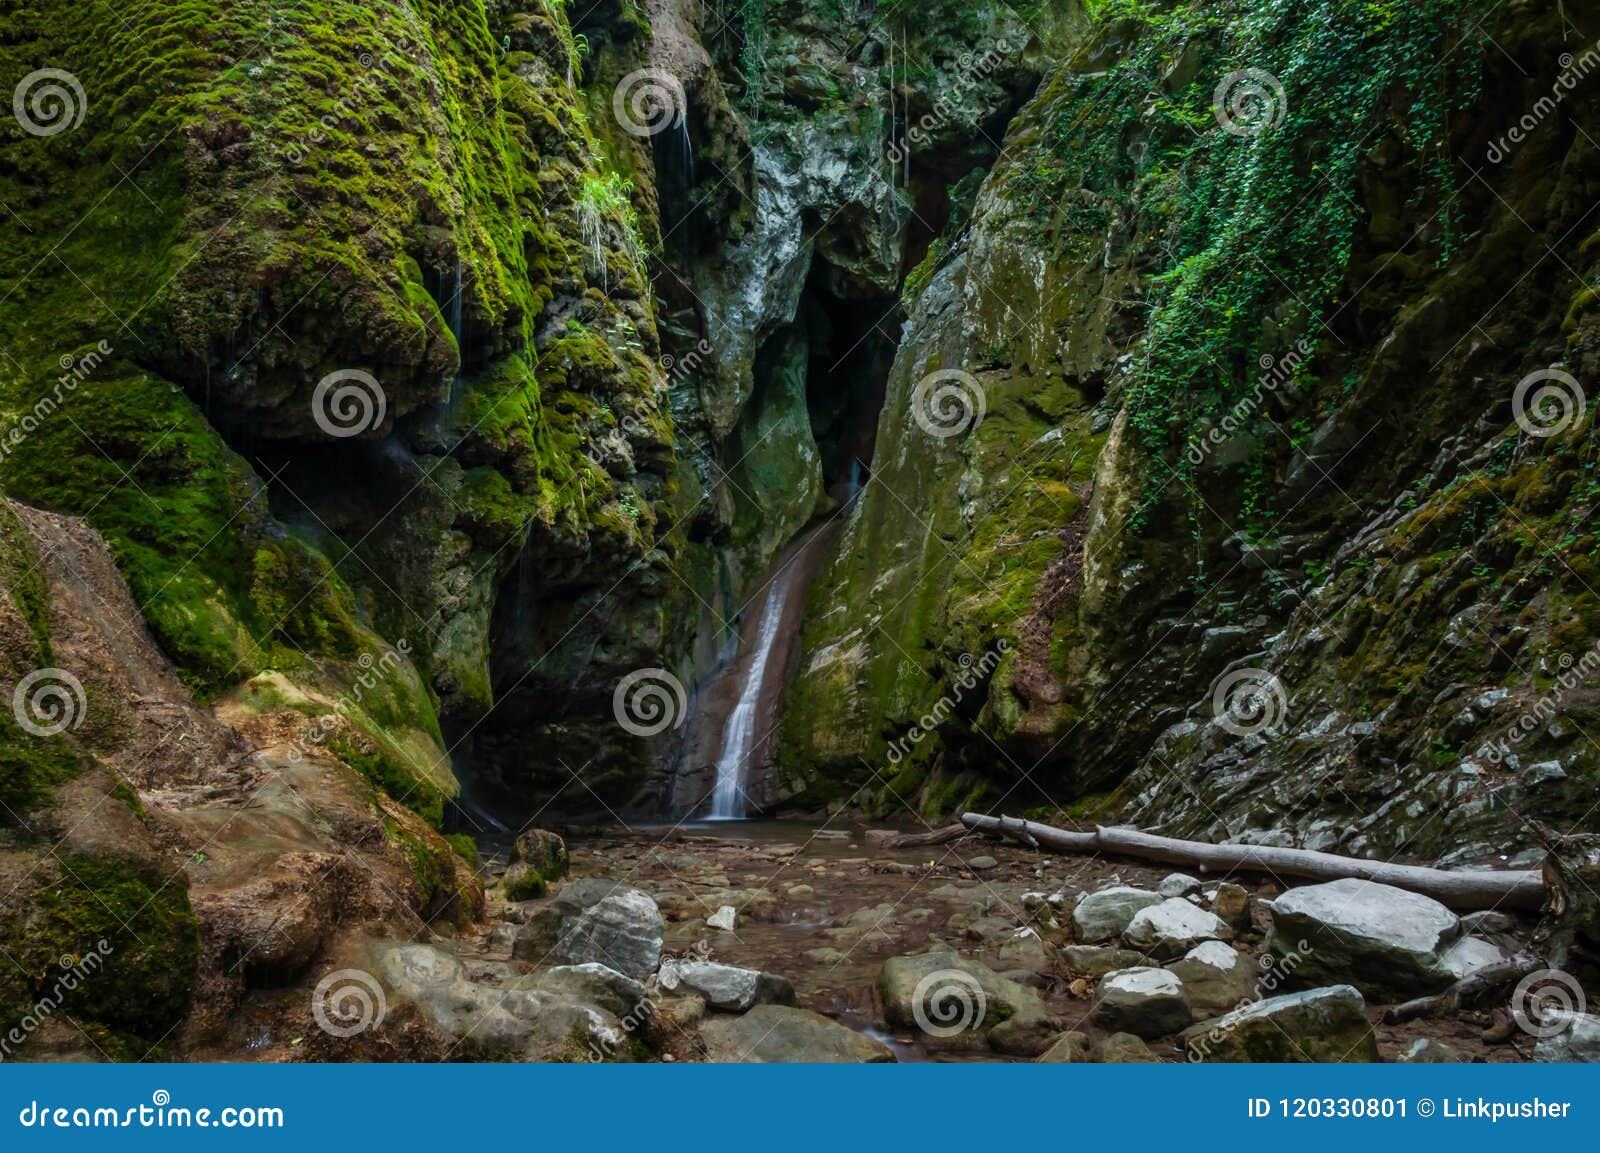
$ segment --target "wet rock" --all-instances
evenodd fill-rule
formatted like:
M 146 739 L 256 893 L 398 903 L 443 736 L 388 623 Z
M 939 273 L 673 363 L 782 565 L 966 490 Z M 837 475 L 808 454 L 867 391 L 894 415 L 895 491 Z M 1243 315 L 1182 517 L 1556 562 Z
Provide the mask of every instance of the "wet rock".
M 969 868 L 975 871 L 984 871 L 991 870 L 997 867 L 998 862 L 991 856 L 984 855 L 971 858 L 966 863 Z
M 1231 883 L 1222 883 L 1209 894 L 1209 904 L 1212 912 L 1226 922 L 1237 932 L 1246 932 L 1252 927 L 1251 908 L 1251 897 L 1248 891 L 1241 886 Z
M 654 901 L 642 892 L 599 878 L 587 878 L 567 883 L 556 896 L 538 905 L 520 929 L 512 952 L 515 959 L 537 964 L 553 960 L 579 964 L 593 960 L 639 980 L 652 975 L 659 964 L 665 924 Z
M 1131 1033 L 1141 1037 L 1157 1037 L 1176 1032 L 1192 1023 L 1194 1018 L 1182 981 L 1171 971 L 1150 967 L 1140 967 L 1113 972 L 1102 979 L 1098 988 L 1092 1014 L 1097 1023 L 1108 1030 Z
M 1162 960 L 1181 956 L 1204 941 L 1232 939 L 1233 929 L 1219 917 L 1181 898 L 1169 898 L 1157 905 L 1146 907 L 1135 914 L 1123 936 L 1128 945 L 1149 952 Z
M 1497 944 L 1474 937 L 1462 937 L 1449 946 L 1440 957 L 1440 967 L 1453 978 L 1458 979 L 1484 966 L 1504 959 L 1510 955 L 1508 951 Z
M 1474 936 L 1489 936 L 1510 933 L 1516 928 L 1516 919 L 1509 914 L 1495 910 L 1474 911 L 1460 916 L 1460 926 L 1463 934 Z
M 1180 873 L 1175 873 L 1167 876 L 1159 883 L 1157 891 L 1162 896 L 1168 898 L 1184 898 L 1201 893 L 1202 883 L 1196 878 Z
M 885 1063 L 895 1061 L 892 1051 L 879 1042 L 809 1010 L 779 1005 L 759 1005 L 743 1016 L 708 1019 L 701 1029 L 710 1061 L 729 1063 Z
M 1094 1049 L 1091 1058 L 1095 1063 L 1159 1063 L 1159 1058 L 1153 1053 L 1142 1039 L 1130 1033 L 1121 1032 L 1112 1034 L 1101 1041 Z
M 668 961 L 661 966 L 660 977 L 661 986 L 670 991 L 691 990 L 701 996 L 712 1009 L 742 1013 L 759 1003 L 795 1004 L 795 992 L 791 982 L 780 976 L 719 963 L 700 961 Z
M 1429 897 L 1374 882 L 1349 878 L 1290 890 L 1271 903 L 1273 928 L 1268 950 L 1287 951 L 1292 948 L 1304 956 L 1296 975 L 1311 980 L 1347 981 L 1366 992 L 1398 999 L 1440 990 L 1454 979 L 1442 963 L 1442 955 L 1460 934 L 1459 920 L 1449 909 Z M 1308 947 L 1297 948 L 1302 939 Z
M 940 945 L 922 954 L 888 959 L 880 971 L 876 986 L 886 1019 L 893 1027 L 916 1030 L 929 1040 L 945 1047 L 982 1046 L 986 1031 L 1010 1018 L 1033 1018 L 1045 1016 L 1044 1002 L 1038 992 L 1001 976 L 987 966 L 959 955 L 947 945 Z
M 837 949 L 830 947 L 823 947 L 808 950 L 803 954 L 806 959 L 818 965 L 825 965 L 831 967 L 845 960 L 846 954 Z
M 1600 1062 L 1600 1016 L 1574 1012 L 1551 1014 L 1549 1020 L 1541 1019 L 1541 1026 L 1560 1029 L 1550 1035 L 1539 1038 L 1534 1047 L 1534 1060 L 1541 1062 L 1593 1063 Z
M 737 921 L 737 911 L 733 905 L 723 905 L 711 916 L 706 919 L 708 927 L 731 932 L 735 929 Z
M 1014 931 L 998 950 L 998 960 L 1006 969 L 1018 968 L 1038 973 L 1052 967 L 1055 960 L 1055 950 L 1030 927 Z
M 1192 1009 L 1197 1018 L 1203 1019 L 1219 1015 L 1237 1007 L 1256 993 L 1257 967 L 1228 944 L 1218 941 L 1201 943 L 1177 961 L 1166 966 L 1183 982 Z
M 1100 977 L 1115 970 L 1139 967 L 1146 962 L 1145 955 L 1135 950 L 1113 947 L 1076 945 L 1063 948 L 1060 952 L 1061 958 L 1071 971 L 1090 977 Z
M 1061 1023 L 1045 1017 L 1018 1017 L 1004 1021 L 989 1031 L 988 1041 L 990 1048 L 1001 1054 L 1027 1058 L 1035 1058 L 1046 1052 L 1061 1035 Z
M 1089 1061 L 1091 1047 L 1089 1039 L 1086 1034 L 1076 1031 L 1070 1031 L 1060 1035 L 1036 1060 L 1040 1063 L 1084 1063 Z
M 526 864 L 536 871 L 547 882 L 551 883 L 566 878 L 570 868 L 570 857 L 563 838 L 554 833 L 539 829 L 529 829 L 518 835 L 514 847 L 514 860 Z
M 538 1061 L 608 1059 L 627 1053 L 622 1043 L 627 1034 L 616 1014 L 588 999 L 593 994 L 614 1005 L 618 984 L 594 974 L 584 974 L 576 981 L 560 978 L 552 985 L 536 988 L 538 978 L 520 975 L 511 964 L 479 964 L 470 972 L 453 954 L 430 945 L 409 943 L 378 947 L 377 970 L 395 1001 L 411 1001 L 437 1029 L 478 1054 Z
M 1082 895 L 1073 910 L 1072 917 L 1076 939 L 1081 944 L 1100 944 L 1118 937 L 1126 930 L 1136 914 L 1144 909 L 1161 903 L 1165 899 L 1156 893 L 1127 886 L 1115 886 L 1102 890 Z
M 554 993 L 594 1004 L 620 1017 L 631 1012 L 648 998 L 644 984 L 602 964 L 590 962 L 578 965 L 558 966 L 538 974 L 535 985 L 537 991 Z
M 1348 984 L 1268 998 L 1188 1028 L 1179 1040 L 1191 1060 L 1223 1062 L 1362 1062 L 1378 1060 L 1376 1040 L 1367 1018 L 1365 1003 L 1358 990 Z

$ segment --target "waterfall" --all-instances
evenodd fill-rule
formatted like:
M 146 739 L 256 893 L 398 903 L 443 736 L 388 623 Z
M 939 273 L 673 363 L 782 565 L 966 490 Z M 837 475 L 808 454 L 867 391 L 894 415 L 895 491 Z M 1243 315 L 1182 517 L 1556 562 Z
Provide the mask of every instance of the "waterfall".
M 762 693 L 770 656 L 780 633 L 795 566 L 790 563 L 776 574 L 769 585 L 757 632 L 755 652 L 737 703 L 729 716 L 724 729 L 721 754 L 716 767 L 716 778 L 710 820 L 732 820 L 745 818 L 747 811 L 744 787 L 751 761 L 758 752 L 761 741 L 756 734 L 761 718 Z

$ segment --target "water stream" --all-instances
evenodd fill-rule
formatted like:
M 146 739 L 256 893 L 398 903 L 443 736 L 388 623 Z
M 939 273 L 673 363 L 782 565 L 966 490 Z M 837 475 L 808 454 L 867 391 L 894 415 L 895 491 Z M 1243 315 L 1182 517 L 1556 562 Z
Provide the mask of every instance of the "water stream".
M 710 820 L 739 820 L 747 815 L 747 797 L 744 789 L 752 759 L 760 753 L 764 740 L 756 737 L 770 657 L 783 628 L 786 607 L 798 565 L 791 563 L 782 567 L 769 583 L 757 633 L 755 652 L 739 697 L 725 724 L 720 756 L 717 765 Z

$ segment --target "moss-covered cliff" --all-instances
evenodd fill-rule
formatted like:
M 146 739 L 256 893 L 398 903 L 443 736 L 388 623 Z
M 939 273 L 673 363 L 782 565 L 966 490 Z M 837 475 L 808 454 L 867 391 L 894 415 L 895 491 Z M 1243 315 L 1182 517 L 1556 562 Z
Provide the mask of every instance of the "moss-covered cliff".
M 1061 805 L 1117 787 L 1100 809 L 1186 834 L 1475 860 L 1518 850 L 1537 836 L 1535 820 L 1582 820 L 1599 766 L 1585 732 L 1593 702 L 1586 676 L 1561 678 L 1596 641 L 1587 607 L 1590 415 L 1546 438 L 1512 418 L 1520 381 L 1547 368 L 1584 382 L 1593 328 L 1587 193 L 1596 167 L 1583 58 L 1598 30 L 1591 8 L 1439 5 L 1111 5 L 1014 122 L 972 212 L 920 271 L 879 437 L 875 473 L 832 570 L 814 593 L 805 665 L 786 714 L 783 770 L 790 789 L 822 800 L 866 784 L 880 802 L 944 810 L 968 797 L 1004 806 Z M 935 370 L 959 370 L 986 410 L 971 431 L 942 439 L 916 427 L 918 387 Z M 964 666 L 1005 644 L 984 693 L 961 690 Z M 1244 677 L 1234 714 L 1212 703 Z

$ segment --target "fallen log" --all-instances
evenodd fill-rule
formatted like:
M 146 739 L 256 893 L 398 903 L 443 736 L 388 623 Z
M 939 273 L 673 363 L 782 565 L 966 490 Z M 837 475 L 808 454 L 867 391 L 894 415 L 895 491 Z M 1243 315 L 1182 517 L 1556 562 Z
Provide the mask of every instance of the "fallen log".
M 1397 1024 L 1419 1018 L 1446 1015 L 1459 1011 L 1463 1003 L 1505 987 L 1540 969 L 1544 963 L 1529 954 L 1519 955 L 1481 967 L 1463 977 L 1439 994 L 1421 997 L 1386 1009 L 1381 1017 L 1386 1024 Z
M 1039 847 L 1075 854 L 1097 852 L 1188 867 L 1203 872 L 1246 872 L 1319 881 L 1356 877 L 1425 894 L 1458 911 L 1504 908 L 1536 912 L 1545 901 L 1545 882 L 1539 871 L 1453 871 L 1345 857 L 1311 850 L 1249 845 L 1220 845 L 1163 837 L 1124 827 L 1097 827 L 1094 833 L 1070 832 L 1028 821 L 966 813 L 961 822 L 974 830 L 1011 836 L 1024 832 Z
M 963 826 L 974 830 L 991 833 L 1015 840 L 1034 848 L 1045 848 L 1068 854 L 1095 852 L 1098 847 L 1095 834 L 1071 832 L 1020 819 L 1004 817 L 991 817 L 973 813 L 964 813 L 961 819 Z

